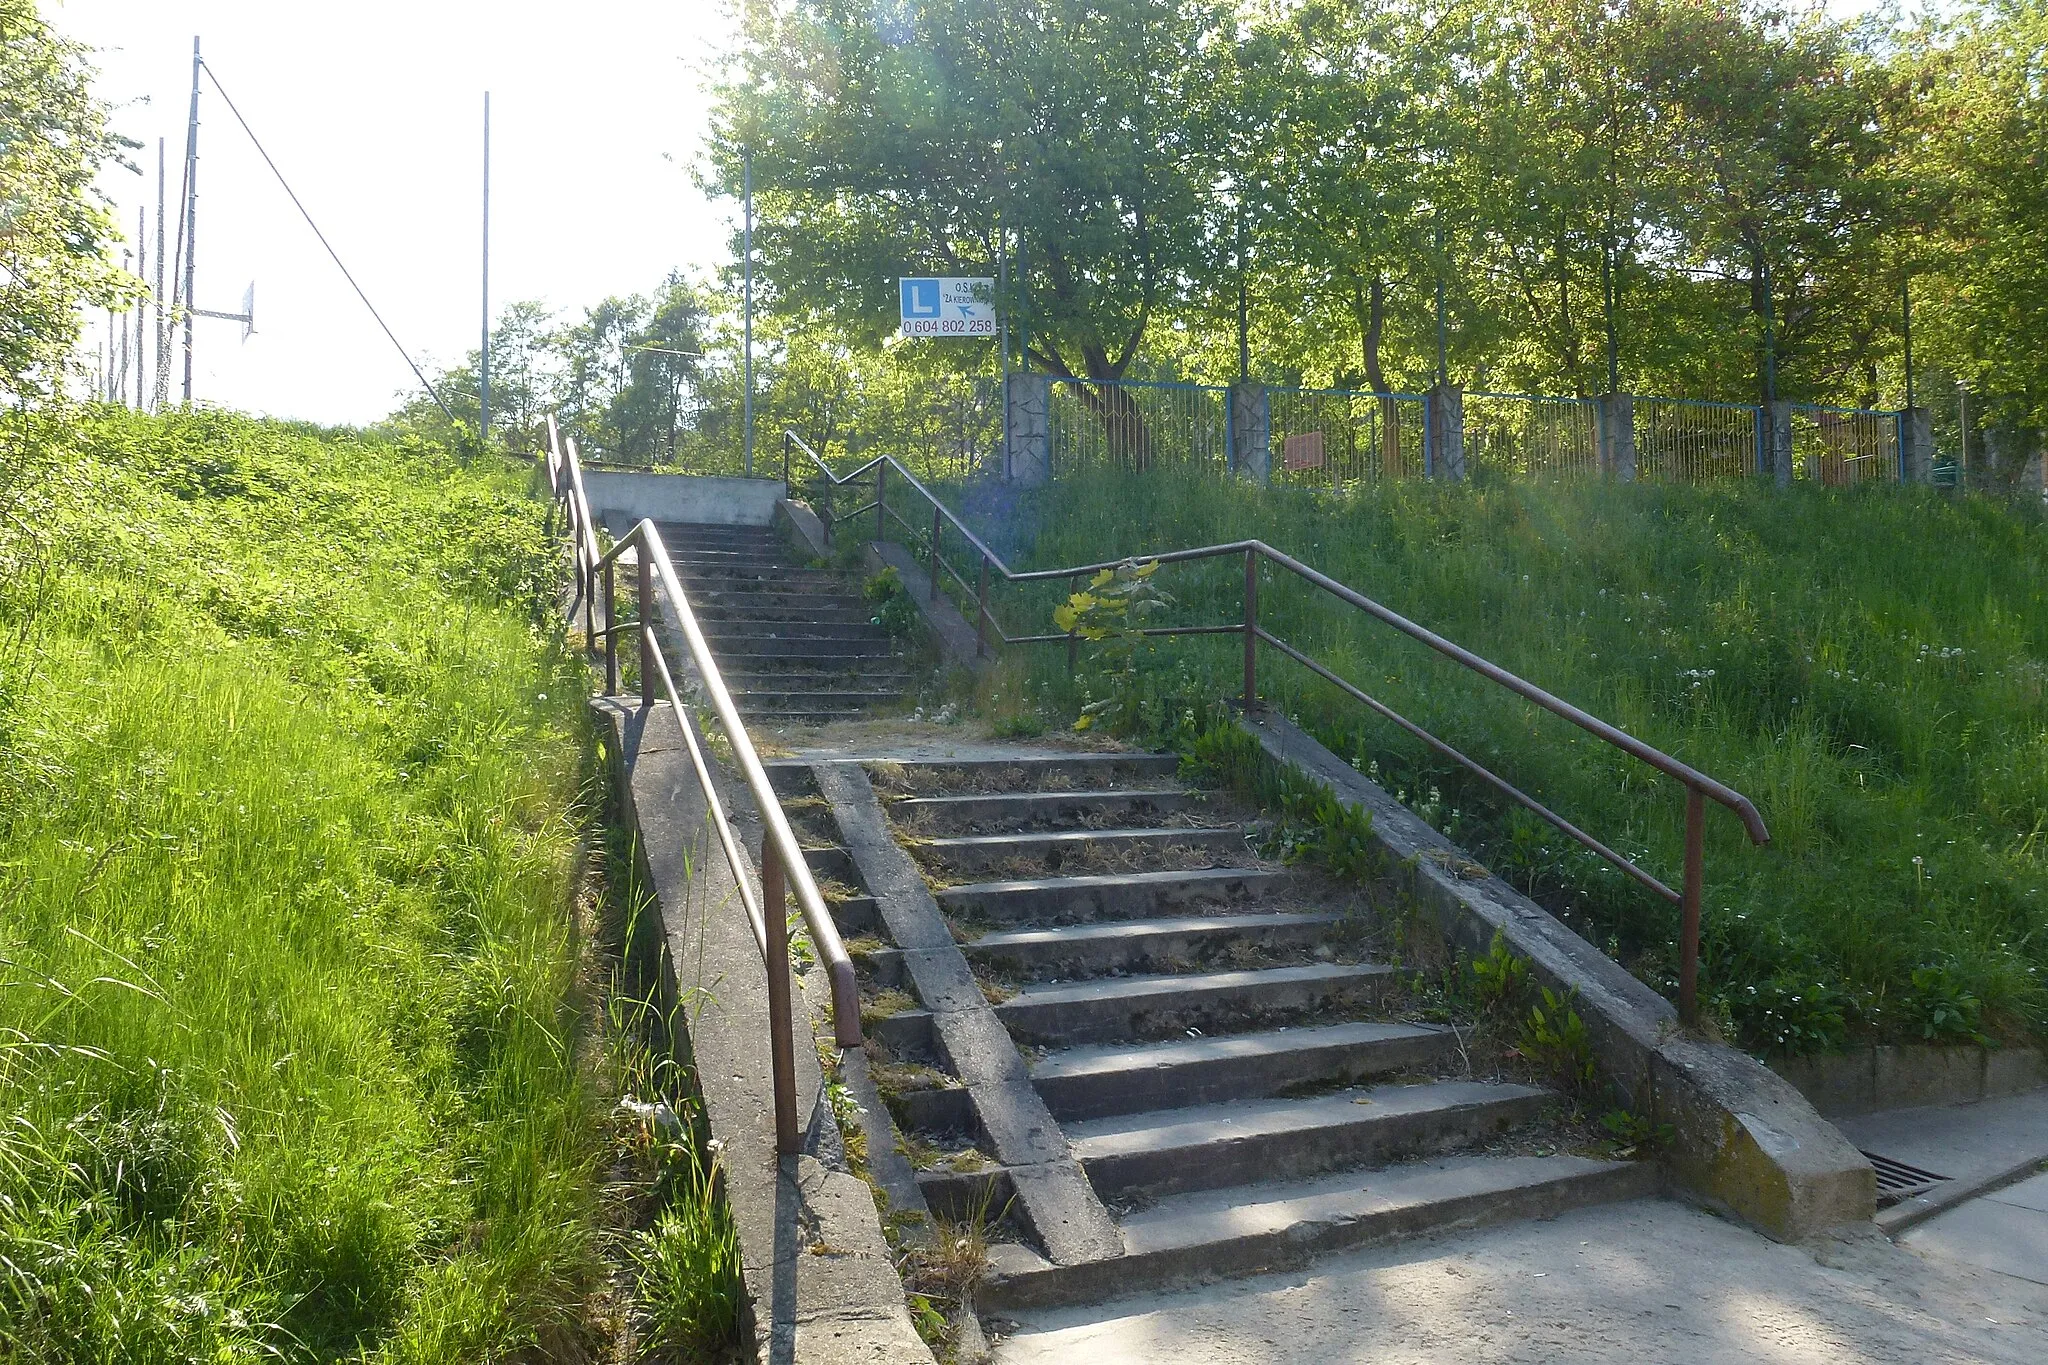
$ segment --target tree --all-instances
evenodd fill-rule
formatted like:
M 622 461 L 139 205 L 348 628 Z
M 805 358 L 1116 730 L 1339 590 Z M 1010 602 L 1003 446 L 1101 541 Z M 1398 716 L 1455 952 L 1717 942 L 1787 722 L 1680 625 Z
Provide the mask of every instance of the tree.
M 1226 34 L 1225 13 L 1203 0 L 914 0 L 878 5 L 848 0 L 797 0 L 784 8 L 757 7 L 720 97 L 714 149 L 715 184 L 727 194 L 739 190 L 743 149 L 751 149 L 760 212 L 757 239 L 774 306 L 871 345 L 893 326 L 898 275 L 992 273 L 1005 232 L 1019 243 L 1017 312 L 1032 363 L 1063 377 L 1115 381 L 1131 370 L 1156 319 L 1185 303 L 1202 274 L 1220 166 L 1212 96 Z M 1131 431 L 1112 410 L 1123 395 L 1100 388 L 1089 395 L 1116 430 Z M 1145 457 L 1141 434 L 1125 438 L 1135 459 Z

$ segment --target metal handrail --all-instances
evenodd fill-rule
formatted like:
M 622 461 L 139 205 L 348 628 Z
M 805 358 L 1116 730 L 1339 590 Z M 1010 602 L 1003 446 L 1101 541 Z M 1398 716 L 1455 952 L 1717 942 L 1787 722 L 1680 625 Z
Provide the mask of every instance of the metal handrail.
M 949 522 L 979 556 L 976 621 L 977 651 L 986 655 L 990 630 L 1001 645 L 1066 642 L 1071 666 L 1078 646 L 1077 634 L 1008 636 L 988 611 L 988 582 L 991 571 L 1009 583 L 1080 579 L 1137 559 L 1164 564 L 1240 556 L 1244 559 L 1243 620 L 1237 624 L 1149 628 L 1142 633 L 1153 636 L 1236 633 L 1244 638 L 1244 705 L 1248 714 L 1257 706 L 1257 646 L 1264 642 L 1450 759 L 1681 910 L 1680 1015 L 1689 1025 L 1698 1021 L 1697 979 L 1704 850 L 1704 803 L 1708 798 L 1734 812 L 1754 845 L 1768 844 L 1770 833 L 1751 800 L 1734 789 L 1259 540 L 1245 540 L 1048 570 L 1014 571 L 893 456 L 878 456 L 842 478 L 794 432 L 784 431 L 784 479 L 788 487 L 792 452 L 801 451 L 833 487 L 845 486 L 875 471 L 876 498 L 858 511 L 876 510 L 877 538 L 885 531 L 884 511 L 907 527 L 911 524 L 886 506 L 889 470 L 933 506 L 932 571 L 934 594 L 941 564 L 965 587 L 965 578 L 940 556 L 938 530 Z M 1473 672 L 1565 720 L 1679 783 L 1687 793 L 1683 885 L 1677 891 L 1630 859 L 1258 624 L 1258 568 L 1261 560 L 1286 571 Z
M 785 899 L 793 893 L 831 982 L 835 1042 L 843 1049 L 862 1045 L 858 983 L 852 961 L 700 628 L 659 531 L 652 520 L 641 520 L 607 551 L 600 551 L 574 440 L 562 441 L 551 416 L 546 464 L 553 494 L 567 504 L 567 529 L 576 548 L 577 578 L 586 620 L 586 649 L 602 644 L 607 697 L 619 693 L 618 637 L 629 629 L 639 636 L 641 702 L 651 712 L 659 688 L 670 704 L 708 810 L 708 818 L 730 868 L 767 974 L 778 1153 L 796 1153 L 802 1144 L 796 1116 L 793 1013 Z M 680 692 L 654 629 L 656 588 L 669 599 L 709 703 L 730 743 L 733 761 L 763 821 L 758 900 L 701 747 L 685 713 Z M 620 623 L 614 617 L 616 571 L 629 548 L 635 552 L 638 610 L 636 620 Z M 602 579 L 605 626 L 595 627 L 593 600 Z

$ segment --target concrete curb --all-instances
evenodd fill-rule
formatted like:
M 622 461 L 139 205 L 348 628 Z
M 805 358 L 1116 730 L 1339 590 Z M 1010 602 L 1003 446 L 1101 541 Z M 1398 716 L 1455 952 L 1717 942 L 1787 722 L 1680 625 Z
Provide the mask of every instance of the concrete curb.
M 823 1023 L 805 992 L 792 992 L 804 1004 L 795 1059 L 805 1151 L 778 1159 L 775 1148 L 766 979 L 759 952 L 738 901 L 736 882 L 708 829 L 707 806 L 685 750 L 648 739 L 674 726 L 665 704 L 645 717 L 636 698 L 597 698 L 591 704 L 610 751 L 612 780 L 621 817 L 637 839 L 642 871 L 655 894 L 663 951 L 658 982 L 664 1014 L 685 1037 L 713 1137 L 720 1145 L 725 1194 L 736 1222 L 758 1358 L 779 1365 L 857 1361 L 891 1365 L 930 1365 L 934 1357 L 914 1331 L 868 1184 L 846 1170 L 840 1133 L 824 1097 L 819 1057 L 802 1035 Z M 744 794 L 717 775 L 728 811 L 745 811 Z
M 1970 1181 L 1950 1181 L 1927 1193 L 1878 1212 L 1875 1221 L 1883 1232 L 1894 1239 L 1914 1226 L 1977 1198 L 1999 1191 L 2048 1169 L 2048 1158 L 2038 1153 Z
M 1681 1032 L 1672 1005 L 1531 901 L 1485 871 L 1393 798 L 1283 717 L 1262 712 L 1239 721 L 1268 757 L 1328 785 L 1344 804 L 1371 812 L 1374 839 L 1390 860 L 1389 878 L 1432 912 L 1449 939 L 1475 954 L 1485 952 L 1497 930 L 1547 985 L 1575 991 L 1601 1066 L 1636 1108 L 1676 1127 L 1676 1140 L 1663 1162 L 1675 1183 L 1780 1241 L 1796 1241 L 1844 1224 L 1871 1221 L 1875 1212 L 1875 1176 L 1867 1160 L 1786 1081 L 1744 1053 Z

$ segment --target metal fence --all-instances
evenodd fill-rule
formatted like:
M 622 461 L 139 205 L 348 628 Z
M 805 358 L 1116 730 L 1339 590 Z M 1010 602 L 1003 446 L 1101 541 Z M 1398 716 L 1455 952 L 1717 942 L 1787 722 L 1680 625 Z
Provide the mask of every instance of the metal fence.
M 1229 401 L 1223 387 L 1171 382 L 1058 379 L 1052 381 L 1048 417 L 1054 475 L 1104 466 L 1139 471 L 1164 467 L 1191 467 L 1225 471 L 1229 466 Z
M 1465 456 L 1468 468 L 1485 468 L 1520 477 L 1564 477 L 1595 474 L 1600 470 L 1598 403 L 1593 399 L 1480 392 L 1467 392 L 1463 399 Z
M 1255 432 L 1228 388 L 1188 382 L 1053 380 L 1048 421 L 1053 475 L 1093 468 L 1234 470 L 1248 452 L 1234 449 L 1233 436 L 1265 448 L 1274 485 L 1337 490 L 1378 480 L 1429 477 L 1433 413 L 1427 395 L 1279 386 L 1266 387 L 1266 429 Z M 1603 450 L 1601 399 L 1469 391 L 1462 398 L 1465 467 L 1521 479 L 1599 477 L 1624 452 Z M 1766 474 L 1773 460 L 1770 417 L 1760 405 L 1636 395 L 1631 401 L 1635 477 L 1647 481 L 1705 483 Z M 1901 478 L 1902 417 L 1898 412 L 1790 404 L 1791 476 L 1830 486 Z M 1000 438 L 1000 394 L 992 393 L 918 425 L 898 420 L 898 446 L 933 475 L 965 475 L 993 467 Z
M 1835 486 L 1875 480 L 1896 482 L 1902 478 L 1900 413 L 1793 403 L 1791 415 L 1792 476 Z
M 1750 476 L 1763 469 L 1765 432 L 1761 408 L 1751 405 L 1641 396 L 1632 400 L 1637 478 L 1645 480 L 1698 483 Z
M 1423 475 L 1426 462 L 1427 426 L 1426 397 L 1413 394 L 1275 387 L 1268 390 L 1271 482 L 1278 485 L 1340 489 L 1351 484 Z

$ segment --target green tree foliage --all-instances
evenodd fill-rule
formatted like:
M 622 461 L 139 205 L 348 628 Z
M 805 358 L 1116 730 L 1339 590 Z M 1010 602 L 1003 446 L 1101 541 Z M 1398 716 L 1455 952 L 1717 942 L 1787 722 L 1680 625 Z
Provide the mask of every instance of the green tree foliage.
M 119 292 L 120 278 L 107 257 L 115 226 L 90 187 L 98 169 L 120 146 L 107 130 L 104 108 L 90 96 L 84 49 L 55 35 L 40 18 L 33 0 L 0 0 L 0 397 L 17 406 L 54 397 L 62 388 L 63 364 L 78 336 L 81 305 L 111 301 Z
M 752 152 L 765 306 L 797 330 L 823 331 L 849 350 L 869 350 L 893 325 L 896 275 L 988 272 L 1014 242 L 1012 308 L 1031 363 L 1060 376 L 1228 378 L 1239 370 L 1239 327 L 1261 378 L 1384 390 L 1425 385 L 1436 371 L 1436 293 L 1445 294 L 1451 378 L 1471 386 L 1587 394 L 1609 388 L 1755 401 L 1763 395 L 1875 405 L 1903 400 L 1901 285 L 1918 276 L 1929 359 L 2036 412 L 2041 401 L 2044 26 L 2042 0 L 1986 0 L 1943 22 L 1836 21 L 1819 8 L 1728 0 L 954 0 L 791 0 L 754 7 L 720 94 L 711 183 L 736 194 L 744 149 Z M 964 368 L 983 356 L 960 346 L 946 354 Z
M 1902 176 L 1918 189 L 1919 228 L 1908 248 L 1923 300 L 1928 348 L 1952 374 L 2001 399 L 2006 419 L 2048 426 L 2048 4 L 2041 0 L 1992 0 L 1946 22 L 1931 21 L 1906 33 L 1899 68 Z

